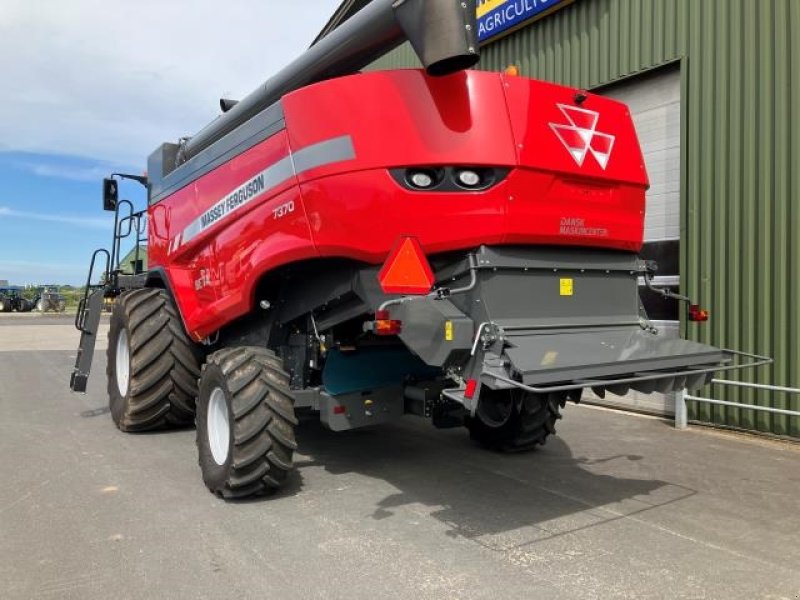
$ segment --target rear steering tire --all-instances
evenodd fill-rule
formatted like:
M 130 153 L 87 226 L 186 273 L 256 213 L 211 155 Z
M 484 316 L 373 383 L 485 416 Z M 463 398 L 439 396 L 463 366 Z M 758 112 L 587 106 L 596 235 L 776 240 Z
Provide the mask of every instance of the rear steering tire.
M 548 436 L 556 433 L 555 425 L 557 420 L 561 418 L 560 410 L 565 404 L 567 395 L 549 394 L 551 395 L 527 393 L 521 390 L 490 390 L 486 389 L 481 395 L 475 416 L 467 419 L 467 425 L 472 439 L 481 444 L 492 449 L 508 452 L 525 451 L 544 444 Z
M 289 376 L 283 369 L 282 361 L 271 351 L 257 347 L 226 348 L 212 354 L 202 368 L 197 407 L 197 441 L 200 466 L 205 484 L 213 493 L 226 498 L 239 498 L 262 495 L 274 492 L 283 485 L 293 467 L 292 460 L 296 446 L 294 430 L 297 424 L 289 383 Z
M 146 431 L 173 426 L 186 426 L 193 423 L 202 352 L 186 334 L 181 321 L 171 300 L 163 289 L 141 289 L 122 293 L 111 314 L 107 359 L 108 392 L 112 419 L 120 430 L 128 432 Z

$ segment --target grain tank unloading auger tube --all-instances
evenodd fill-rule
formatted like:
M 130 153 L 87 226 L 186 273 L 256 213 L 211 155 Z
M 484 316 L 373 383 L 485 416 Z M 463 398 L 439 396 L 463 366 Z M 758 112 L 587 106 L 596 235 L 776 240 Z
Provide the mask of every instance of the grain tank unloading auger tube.
M 148 185 L 148 271 L 127 277 L 115 269 L 120 234 L 141 218 L 129 202 L 117 198 L 117 181 L 104 182 L 104 207 L 116 213 L 114 248 L 94 254 L 106 263 L 104 283 L 81 303 L 75 323 L 83 334 L 70 387 L 85 392 L 103 301 L 115 297 L 108 342 L 108 392 L 113 421 L 124 432 L 195 423 L 203 479 L 211 491 L 228 498 L 262 493 L 279 488 L 291 470 L 297 409 L 315 411 L 332 431 L 381 424 L 408 413 L 430 418 L 436 427 L 467 426 L 473 439 L 495 448 L 518 450 L 544 443 L 567 400 L 579 401 L 582 390 L 660 392 L 701 385 L 715 371 L 764 364 L 768 359 L 665 336 L 649 321 L 638 297 L 640 279 L 649 285 L 655 267 L 637 257 L 642 245 L 647 174 L 627 107 L 603 96 L 506 74 L 466 70 L 478 60 L 474 0 L 374 0 L 244 100 L 222 102 L 223 114 L 193 137 L 160 147 L 148 160 L 148 178 L 123 176 Z M 408 38 L 425 69 L 357 72 Z M 708 316 L 692 304 L 690 318 Z
M 433 75 L 444 75 L 468 68 L 477 63 L 479 57 L 477 44 L 475 12 L 469 9 L 475 2 L 415 0 L 374 0 L 357 14 L 321 40 L 299 58 L 242 100 L 233 104 L 221 116 L 199 132 L 182 143 L 177 160 L 178 164 L 195 156 L 208 146 L 247 121 L 291 91 L 319 81 L 353 73 L 404 42 L 409 41 L 428 72 Z

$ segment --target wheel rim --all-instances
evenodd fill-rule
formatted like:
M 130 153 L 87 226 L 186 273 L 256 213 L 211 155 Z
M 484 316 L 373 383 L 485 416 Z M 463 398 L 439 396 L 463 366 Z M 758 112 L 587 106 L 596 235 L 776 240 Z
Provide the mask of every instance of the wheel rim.
M 213 458 L 218 465 L 224 465 L 228 458 L 230 439 L 230 430 L 227 404 L 223 390 L 218 387 L 211 392 L 207 417 L 207 423 L 208 439 Z
M 125 397 L 128 393 L 130 374 L 130 356 L 128 334 L 126 329 L 122 329 L 119 334 L 117 341 L 116 356 L 116 378 L 119 391 L 121 396 Z
M 511 390 L 501 390 L 499 393 L 489 394 L 485 398 L 481 398 L 477 410 L 477 415 L 483 423 L 492 428 L 497 428 L 501 427 L 507 423 L 514 412 L 515 396 Z

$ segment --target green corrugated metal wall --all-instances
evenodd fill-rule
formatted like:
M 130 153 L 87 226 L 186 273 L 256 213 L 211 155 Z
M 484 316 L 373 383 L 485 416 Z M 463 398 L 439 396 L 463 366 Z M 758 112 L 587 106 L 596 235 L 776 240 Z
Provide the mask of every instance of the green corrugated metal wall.
M 682 220 L 681 271 L 687 292 L 712 311 L 709 325 L 684 324 L 687 338 L 776 357 L 775 366 L 740 376 L 745 380 L 800 388 L 800 113 L 800 0 L 578 0 L 573 4 L 484 48 L 480 67 L 499 70 L 510 64 L 520 65 L 522 74 L 590 89 L 679 59 L 682 73 Z M 739 409 L 702 405 L 691 408 L 697 420 L 800 437 L 800 419 Z M 741 391 L 715 386 L 702 393 L 716 398 L 800 410 L 800 398 L 781 394 Z M 408 45 L 376 62 L 378 69 L 418 64 Z

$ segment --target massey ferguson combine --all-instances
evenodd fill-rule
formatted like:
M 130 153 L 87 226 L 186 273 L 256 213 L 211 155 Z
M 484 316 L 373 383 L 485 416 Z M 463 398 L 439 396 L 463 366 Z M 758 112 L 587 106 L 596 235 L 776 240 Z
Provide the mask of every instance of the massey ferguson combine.
M 317 411 L 323 423 L 335 431 L 380 424 L 409 413 L 430 418 L 436 427 L 466 426 L 473 439 L 490 448 L 515 451 L 536 447 L 552 434 L 566 400 L 578 402 L 585 387 L 598 393 L 661 392 L 701 386 L 716 371 L 740 367 L 736 353 L 685 340 L 665 338 L 648 320 L 638 297 L 639 280 L 650 283 L 655 266 L 640 259 L 648 179 L 632 121 L 624 104 L 589 93 L 511 75 L 466 70 L 478 62 L 474 0 L 375 0 L 241 102 L 221 101 L 223 114 L 193 137 L 164 144 L 149 157 L 147 180 L 150 206 L 139 214 L 117 194 L 117 179 L 105 180 L 105 206 L 116 213 L 114 248 L 94 254 L 106 261 L 104 283 L 84 299 L 76 323 L 83 334 L 70 387 L 85 391 L 104 299 L 116 296 L 110 326 L 107 375 L 112 418 L 120 430 L 134 432 L 196 423 L 200 465 L 206 486 L 223 497 L 243 497 L 279 489 L 291 470 L 298 410 Z M 147 218 L 149 271 L 125 277 L 115 269 L 120 239 Z M 408 39 L 425 69 L 358 73 L 361 68 Z M 708 314 L 691 304 L 688 318 L 702 321 Z

